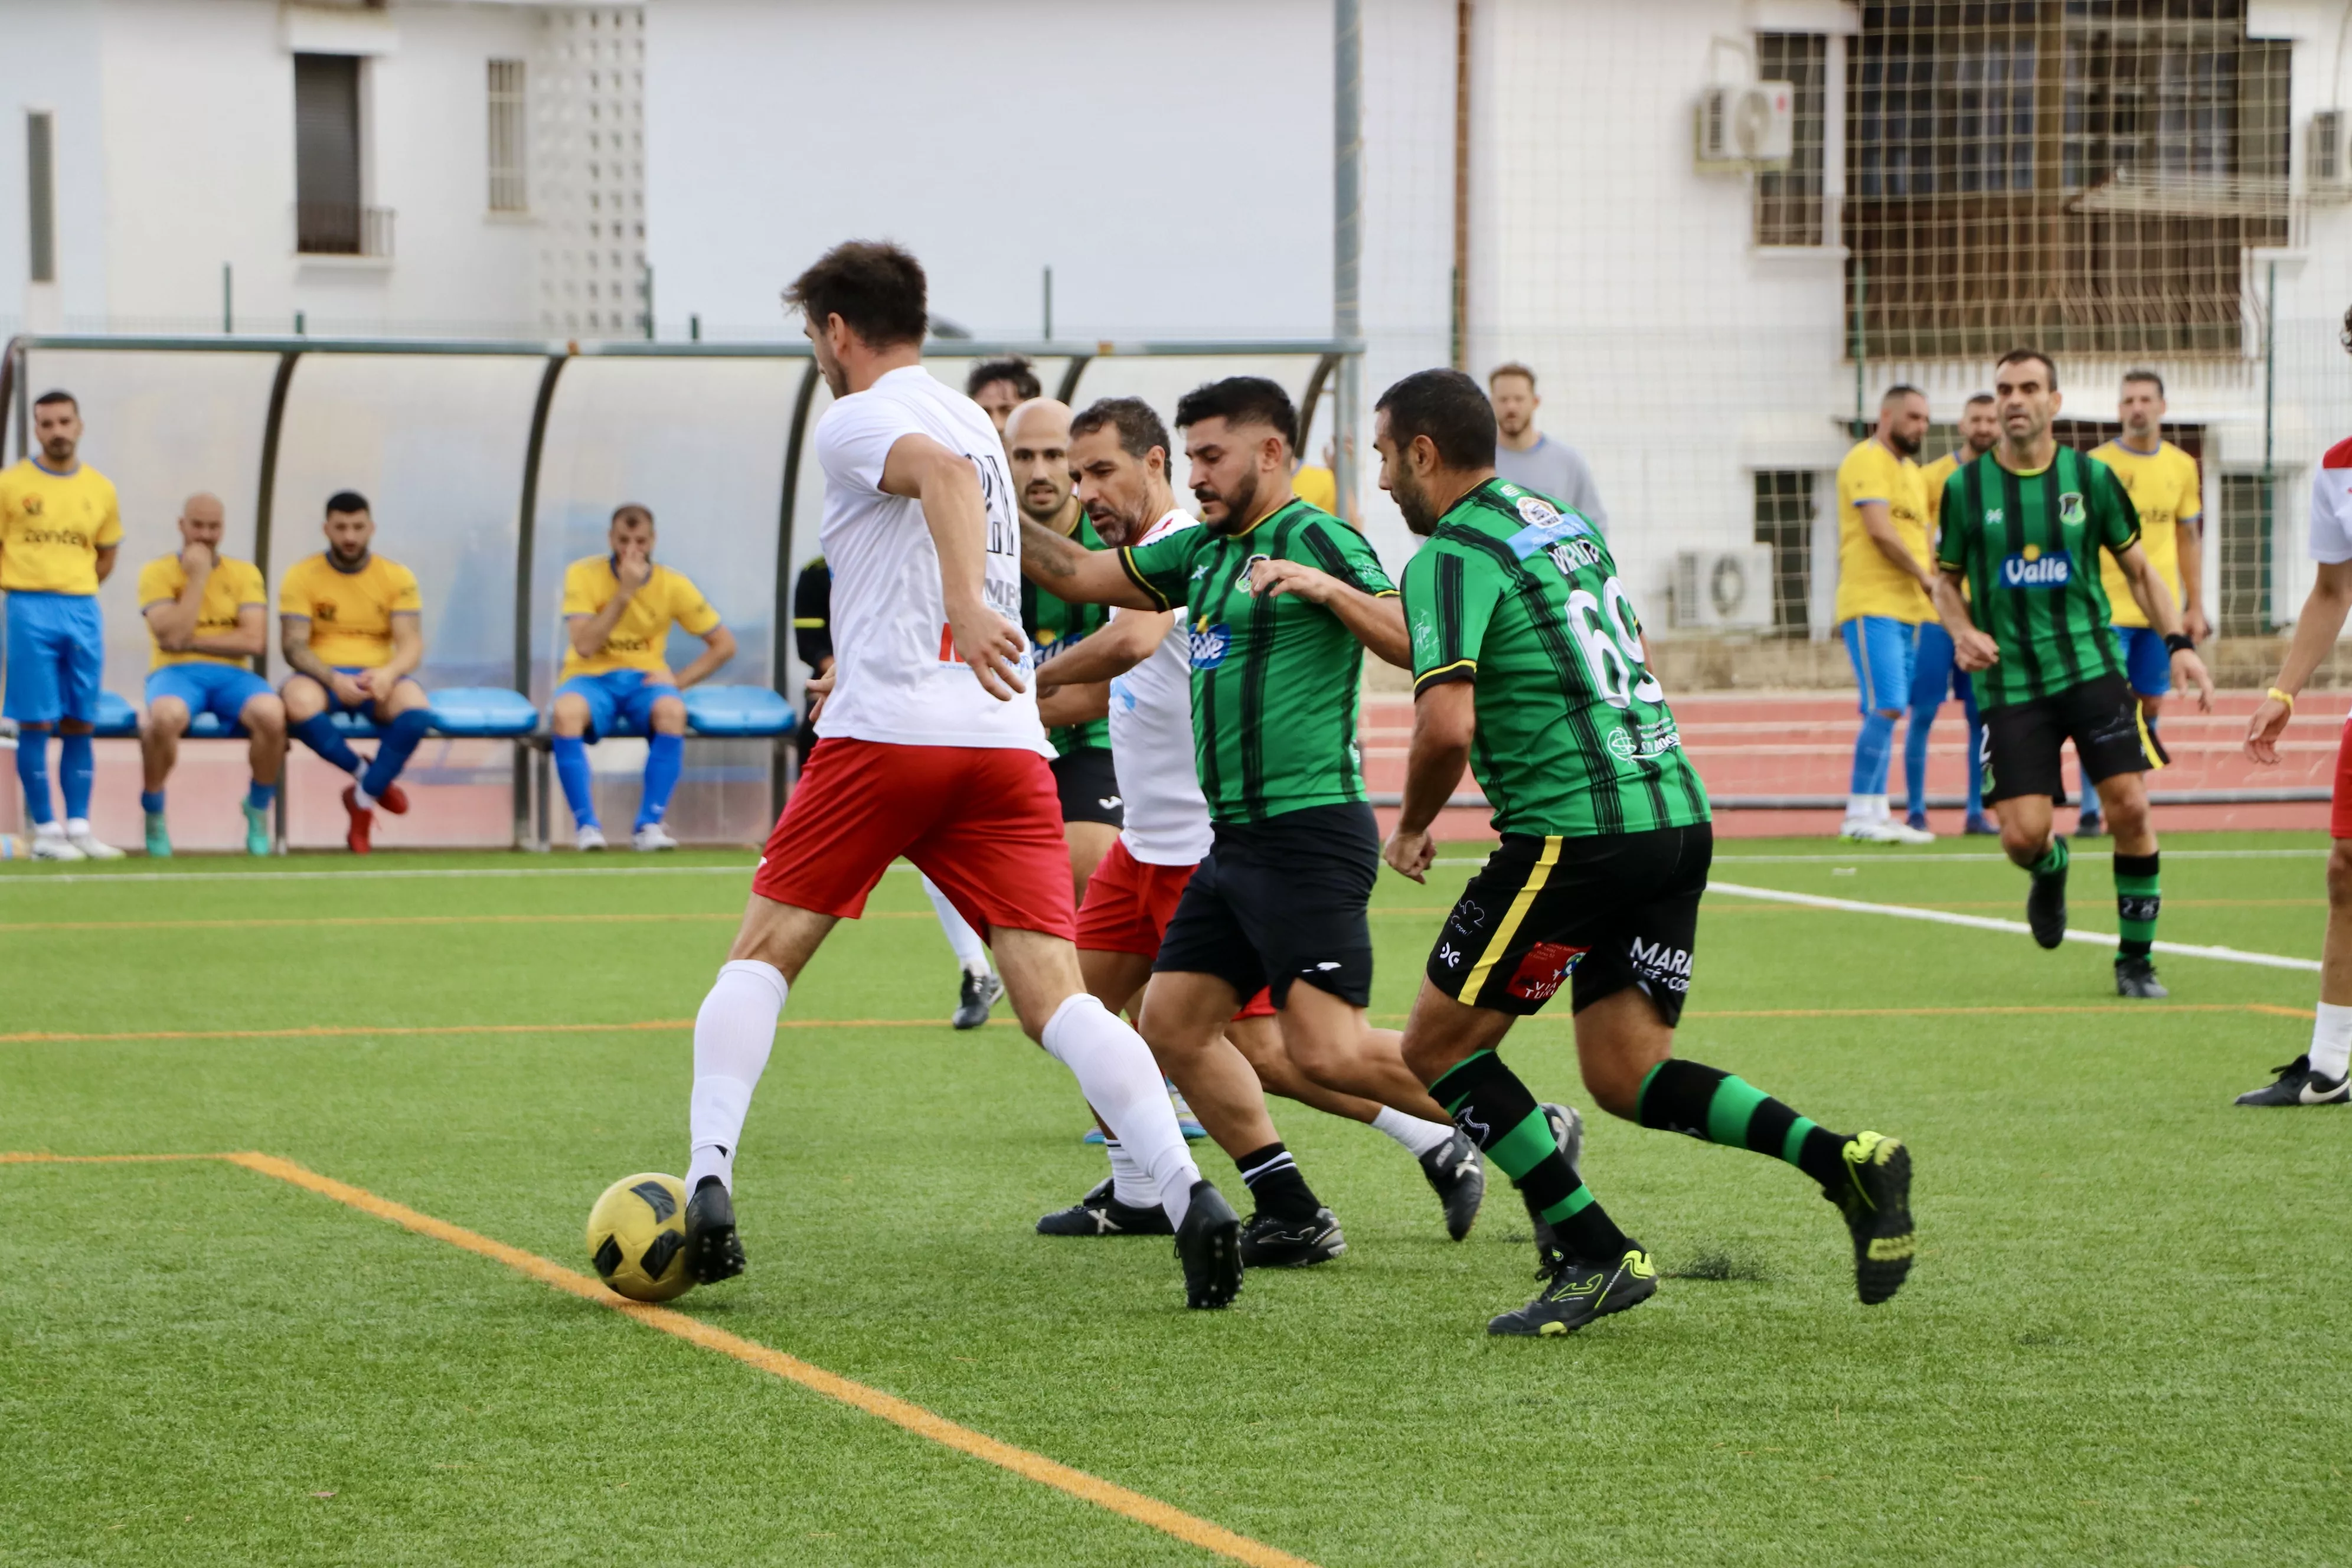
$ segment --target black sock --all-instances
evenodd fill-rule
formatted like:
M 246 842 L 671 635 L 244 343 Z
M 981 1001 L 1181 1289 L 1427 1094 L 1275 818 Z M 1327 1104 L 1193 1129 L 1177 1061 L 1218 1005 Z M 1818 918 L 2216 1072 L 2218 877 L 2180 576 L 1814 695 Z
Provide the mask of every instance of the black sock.
M 1431 1092 L 1495 1165 L 1504 1170 L 1520 1191 L 1529 1209 L 1550 1226 L 1565 1252 L 1582 1261 L 1614 1261 L 1633 1245 L 1605 1212 L 1559 1152 L 1546 1116 L 1521 1080 L 1489 1049 L 1458 1063 L 1431 1085 Z
M 1260 1211 L 1286 1219 L 1312 1220 L 1320 1205 L 1284 1144 L 1278 1141 L 1236 1159 L 1235 1163 Z
M 1683 1132 L 1700 1140 L 1771 1155 L 1799 1167 L 1825 1186 L 1845 1180 L 1843 1151 L 1846 1137 L 1825 1130 L 1735 1076 L 1712 1068 L 1671 1058 L 1652 1068 L 1640 1091 L 1637 1120 L 1647 1128 Z

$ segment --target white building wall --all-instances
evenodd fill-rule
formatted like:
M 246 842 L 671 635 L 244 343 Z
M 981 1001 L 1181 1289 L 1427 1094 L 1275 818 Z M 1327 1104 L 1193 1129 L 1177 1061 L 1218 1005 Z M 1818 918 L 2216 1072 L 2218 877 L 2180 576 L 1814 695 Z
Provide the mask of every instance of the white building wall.
M 68 320 L 104 320 L 108 310 L 106 264 L 107 208 L 101 107 L 100 22 L 99 0 L 0 0 L 0 321 L 15 321 L 54 331 Z M 47 286 L 29 283 L 26 114 L 36 109 L 54 114 L 57 282 Z

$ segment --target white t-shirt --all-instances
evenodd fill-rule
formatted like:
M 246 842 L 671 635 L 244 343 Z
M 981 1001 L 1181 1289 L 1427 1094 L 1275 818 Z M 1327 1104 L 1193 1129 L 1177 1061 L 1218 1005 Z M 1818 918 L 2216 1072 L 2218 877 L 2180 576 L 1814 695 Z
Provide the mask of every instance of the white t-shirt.
M 2313 560 L 2326 563 L 2337 563 L 2352 559 L 2352 437 L 2328 449 L 2315 471 L 2311 503 L 2309 547 Z
M 1192 716 L 1190 637 L 1179 615 L 1160 646 L 1143 662 L 1111 681 L 1108 721 L 1114 769 L 1124 805 L 1123 844 L 1137 861 L 1150 865 L 1192 866 L 1206 858 L 1213 840 L 1205 798 L 1198 781 Z M 1136 542 L 1148 543 L 1198 523 L 1181 510 L 1171 510 Z M 1165 614 L 1121 609 L 1113 616 Z
M 922 434 L 971 458 L 978 474 L 989 521 L 984 588 L 990 604 L 1017 626 L 1021 618 L 1020 531 L 1000 439 L 983 410 L 916 365 L 889 371 L 867 389 L 834 402 L 816 425 L 815 450 L 826 480 L 821 543 L 832 573 L 831 614 L 837 685 L 820 710 L 815 733 L 894 744 L 1022 749 L 1054 755 L 1037 715 L 1034 687 L 1006 702 L 991 696 L 950 644 L 937 552 L 918 500 L 884 494 L 879 486 L 888 451 L 905 435 Z M 1025 651 L 1020 666 L 1025 685 L 1033 667 Z

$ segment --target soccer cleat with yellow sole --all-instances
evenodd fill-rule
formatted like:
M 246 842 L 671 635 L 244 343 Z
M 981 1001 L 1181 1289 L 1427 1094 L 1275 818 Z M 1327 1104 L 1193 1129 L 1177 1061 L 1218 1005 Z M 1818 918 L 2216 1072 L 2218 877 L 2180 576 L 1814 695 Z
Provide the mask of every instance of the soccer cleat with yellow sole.
M 1864 1131 L 1844 1145 L 1845 1181 L 1823 1189 L 1823 1195 L 1840 1208 L 1853 1239 L 1858 1298 L 1867 1306 L 1890 1300 L 1904 1284 L 1913 1260 L 1916 1239 L 1908 1204 L 1911 1177 L 1910 1152 L 1896 1139 Z
M 1635 1242 L 1617 1261 L 1602 1263 L 1571 1258 L 1555 1251 L 1547 1254 L 1538 1275 L 1543 1286 L 1527 1306 L 1489 1320 L 1488 1333 L 1498 1336 L 1554 1337 L 1570 1333 L 1601 1317 L 1628 1310 L 1655 1294 L 1657 1272 L 1653 1258 Z

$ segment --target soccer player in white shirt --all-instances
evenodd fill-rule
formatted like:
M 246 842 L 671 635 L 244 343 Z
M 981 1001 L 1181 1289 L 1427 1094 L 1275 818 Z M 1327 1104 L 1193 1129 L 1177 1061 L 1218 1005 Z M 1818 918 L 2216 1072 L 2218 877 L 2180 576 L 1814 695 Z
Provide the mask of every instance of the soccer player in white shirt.
M 888 865 L 902 855 L 915 863 L 990 940 L 1024 1030 L 1074 1072 L 1087 1100 L 1150 1176 L 1174 1232 L 1190 1307 L 1224 1307 L 1240 1287 L 1239 1216 L 1192 1162 L 1149 1047 L 1083 986 L 1057 797 L 1018 623 L 1020 533 L 1000 439 L 978 405 L 930 376 L 919 360 L 928 322 L 926 279 L 916 258 L 891 244 L 851 241 L 832 248 L 787 289 L 835 401 L 816 424 L 815 450 L 825 479 L 822 543 L 832 570 L 835 668 L 816 725 L 820 740 L 765 849 L 739 934 L 696 1019 L 686 1232 L 689 1269 L 703 1283 L 740 1275 L 745 1264 L 730 1197 L 734 1155 L 791 985 L 838 919 L 856 918 Z
M 2352 722 L 2347 722 L 2339 747 L 2333 784 L 2330 830 L 2333 843 L 2326 873 L 2329 911 L 2324 942 L 2320 991 L 2311 1046 L 2306 1053 L 2278 1069 L 2274 1083 L 2237 1097 L 2236 1104 L 2253 1106 L 2341 1106 L 2352 1101 Z M 2292 714 L 2295 698 L 2318 666 L 2331 656 L 2352 607 L 2352 437 L 2329 447 L 2315 473 L 2311 501 L 2310 553 L 2317 563 L 2317 578 L 2299 617 L 2279 677 L 2251 720 L 2244 750 L 2258 763 L 2277 763 L 2277 742 Z M 2352 353 L 2352 310 L 2347 310 L 2341 342 Z

